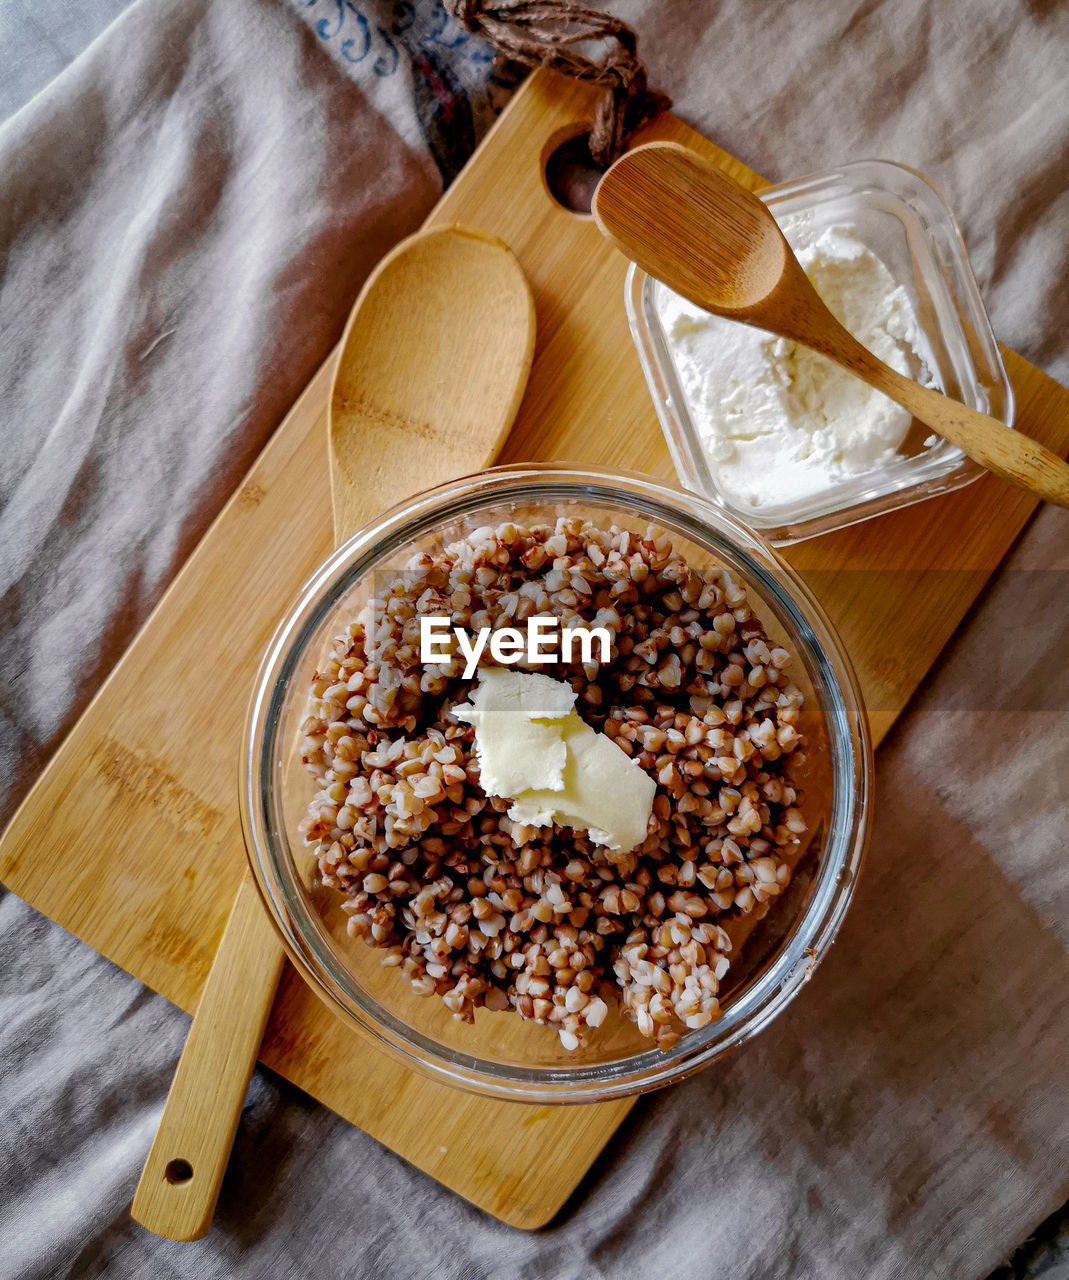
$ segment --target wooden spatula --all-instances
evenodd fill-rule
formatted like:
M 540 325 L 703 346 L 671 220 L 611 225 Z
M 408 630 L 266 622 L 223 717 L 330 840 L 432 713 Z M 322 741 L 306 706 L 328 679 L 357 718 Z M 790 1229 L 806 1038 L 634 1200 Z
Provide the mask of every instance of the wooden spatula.
M 601 232 L 648 273 L 706 311 L 755 326 L 811 347 L 875 387 L 993 473 L 1058 505 L 1069 506 L 1069 466 L 1049 450 L 1001 422 L 902 376 L 874 356 L 839 323 L 813 288 L 765 203 L 722 171 L 677 143 L 650 143 L 625 154 L 603 175 L 594 195 L 592 213 Z
M 520 405 L 534 349 L 535 319 L 533 299 L 519 264 L 504 242 L 478 231 L 452 227 L 414 235 L 388 254 L 367 281 L 347 325 L 336 370 L 327 422 L 335 540 L 340 543 L 383 510 L 417 491 L 491 464 Z M 250 1079 L 283 966 L 284 953 L 250 875 L 245 874 L 201 997 L 132 1206 L 133 1217 L 156 1234 L 179 1240 L 196 1240 L 208 1231 Z

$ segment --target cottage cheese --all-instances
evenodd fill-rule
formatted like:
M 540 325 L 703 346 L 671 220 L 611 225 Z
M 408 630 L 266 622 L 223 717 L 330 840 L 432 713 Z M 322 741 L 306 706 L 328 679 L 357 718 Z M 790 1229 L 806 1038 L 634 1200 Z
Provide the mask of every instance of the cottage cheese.
M 741 323 L 711 316 L 658 283 L 654 300 L 686 397 L 691 418 L 718 488 L 731 503 L 744 509 L 779 508 L 811 497 L 881 466 L 893 457 L 912 425 L 910 413 L 824 357 L 803 346 Z M 929 370 L 932 364 L 909 297 L 884 264 L 847 225 L 816 232 L 809 213 L 783 220 L 782 229 L 819 295 L 848 330 L 890 367 L 927 385 L 935 385 Z

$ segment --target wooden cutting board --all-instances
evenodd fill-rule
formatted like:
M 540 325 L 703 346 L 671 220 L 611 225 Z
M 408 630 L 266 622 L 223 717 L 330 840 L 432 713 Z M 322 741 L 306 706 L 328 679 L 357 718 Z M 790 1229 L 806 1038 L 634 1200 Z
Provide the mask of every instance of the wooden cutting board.
M 330 364 L 317 374 L 31 792 L 0 842 L 0 879 L 17 894 L 182 1008 L 193 1011 L 241 875 L 244 857 L 236 803 L 237 752 L 252 677 L 274 626 L 310 571 L 332 548 L 325 423 Z M 541 72 L 528 81 L 427 223 L 466 223 L 496 233 L 512 246 L 534 287 L 539 342 L 529 389 L 501 461 L 578 460 L 669 476 L 673 471 L 630 339 L 623 307 L 624 263 L 589 221 L 556 205 L 544 184 L 543 159 L 591 115 L 591 90 Z M 413 1163 L 482 1208 L 516 1226 L 535 1228 L 554 1216 L 632 1105 L 628 1100 L 572 1109 L 481 1101 L 409 1073 L 345 1028 L 288 969 L 260 1055 L 265 1063 Z M 804 573 L 837 625 L 859 671 L 877 740 L 885 733 L 1034 509 L 1033 499 L 987 477 L 965 490 L 796 547 L 787 556 Z M 1018 427 L 1061 453 L 1069 444 L 1069 393 L 1010 352 L 1005 354 L 1018 401 Z M 670 115 L 644 131 L 643 139 L 675 138 L 706 153 L 747 184 L 760 185 L 755 175 Z

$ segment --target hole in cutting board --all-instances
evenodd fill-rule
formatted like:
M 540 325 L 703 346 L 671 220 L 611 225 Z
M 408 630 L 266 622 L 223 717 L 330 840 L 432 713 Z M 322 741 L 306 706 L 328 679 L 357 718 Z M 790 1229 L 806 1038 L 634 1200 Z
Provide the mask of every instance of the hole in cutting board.
M 165 1166 L 164 1175 L 169 1184 L 178 1185 L 189 1181 L 193 1176 L 193 1169 L 190 1163 L 182 1158 L 172 1160 Z
M 578 215 L 589 216 L 595 187 L 605 171 L 592 160 L 589 150 L 589 133 L 583 132 L 576 136 L 568 137 L 543 155 L 544 177 L 547 189 L 555 201 L 565 209 Z

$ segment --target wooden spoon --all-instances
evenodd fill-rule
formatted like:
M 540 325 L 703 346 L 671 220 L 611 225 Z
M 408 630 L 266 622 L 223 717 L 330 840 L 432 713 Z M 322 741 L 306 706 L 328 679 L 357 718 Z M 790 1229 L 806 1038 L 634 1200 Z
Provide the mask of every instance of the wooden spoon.
M 420 490 L 492 463 L 522 400 L 534 349 L 535 317 L 532 295 L 517 260 L 503 242 L 480 231 L 451 227 L 418 234 L 401 243 L 381 262 L 360 293 L 343 338 L 327 418 L 335 541 L 341 543 L 388 507 Z M 250 874 L 245 873 L 201 997 L 132 1206 L 133 1218 L 155 1233 L 178 1240 L 197 1240 L 208 1230 L 284 960 L 284 951 Z
M 837 321 L 814 289 L 764 202 L 717 168 L 677 143 L 650 143 L 625 154 L 602 176 L 592 203 L 593 218 L 603 234 L 648 273 L 706 311 L 755 326 L 811 347 L 875 387 L 993 473 L 1058 505 L 1069 506 L 1069 466 L 1050 450 L 993 418 L 900 375 L 874 356 Z

